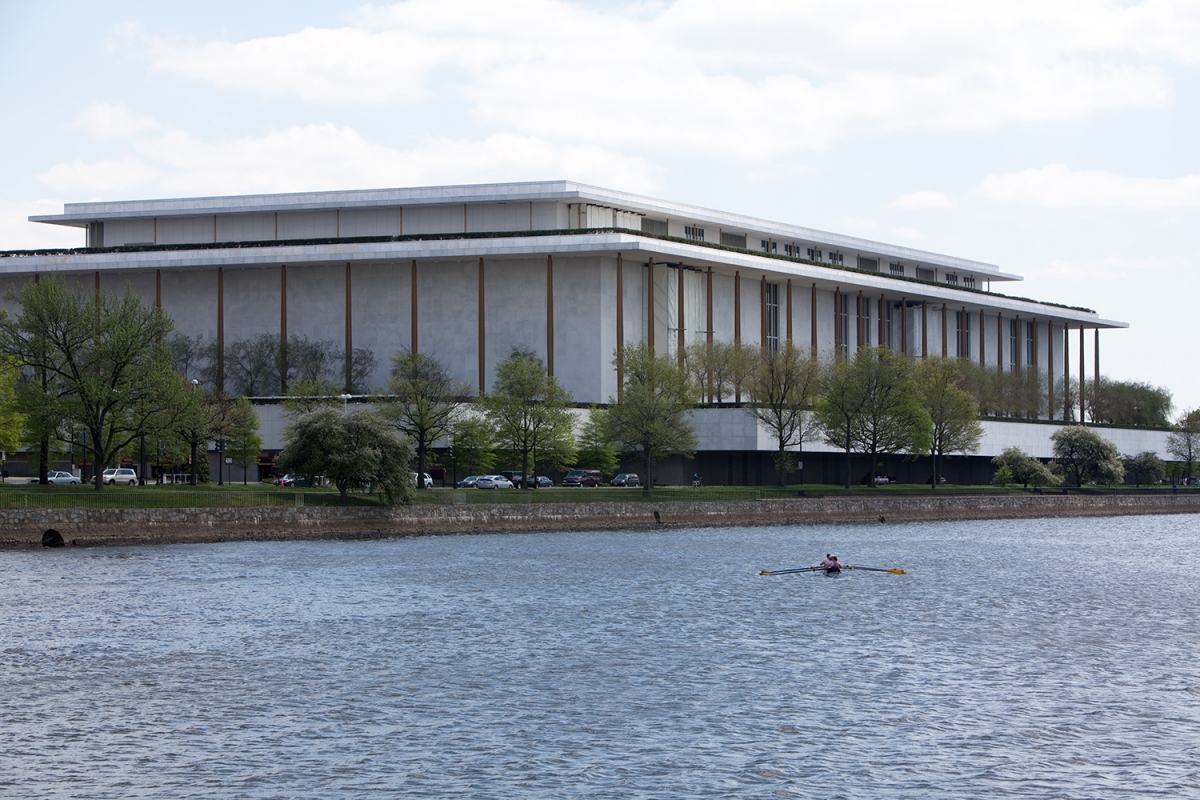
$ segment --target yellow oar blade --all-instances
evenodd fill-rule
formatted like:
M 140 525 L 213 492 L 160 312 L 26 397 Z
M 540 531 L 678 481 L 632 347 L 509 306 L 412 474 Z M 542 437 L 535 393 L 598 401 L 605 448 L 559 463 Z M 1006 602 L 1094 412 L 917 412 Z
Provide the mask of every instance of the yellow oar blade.
M 907 573 L 903 569 L 893 568 L 887 570 L 890 574 L 903 575 Z

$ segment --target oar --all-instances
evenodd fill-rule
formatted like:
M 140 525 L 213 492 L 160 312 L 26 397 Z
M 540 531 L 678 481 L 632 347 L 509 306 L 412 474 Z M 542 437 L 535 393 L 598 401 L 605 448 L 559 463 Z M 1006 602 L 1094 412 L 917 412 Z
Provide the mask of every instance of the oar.
M 774 571 L 762 570 L 759 574 L 760 576 L 789 574 L 809 572 L 821 571 L 825 568 L 819 567 L 805 567 L 807 568 L 802 568 Z
M 842 569 L 847 570 L 872 571 L 883 572 L 899 575 L 903 575 L 907 573 L 902 569 L 894 568 L 875 568 L 851 566 L 843 566 Z

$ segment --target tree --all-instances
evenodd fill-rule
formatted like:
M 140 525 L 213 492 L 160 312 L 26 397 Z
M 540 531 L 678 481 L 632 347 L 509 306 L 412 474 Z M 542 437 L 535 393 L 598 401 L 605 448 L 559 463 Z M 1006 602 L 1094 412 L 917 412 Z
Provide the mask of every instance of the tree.
M 155 416 L 168 410 L 178 389 L 178 376 L 171 368 L 168 349 L 163 343 L 171 328 L 171 319 L 160 310 L 146 307 L 130 287 L 120 300 L 105 292 L 95 296 L 83 291 L 69 292 L 61 276 L 51 275 L 39 281 L 29 281 L 16 296 L 21 305 L 20 315 L 0 320 L 0 352 L 60 385 L 58 409 L 63 421 L 72 420 L 88 432 L 88 447 L 94 455 L 97 491 L 104 487 L 100 475 L 111 457 L 135 441 Z
M 20 411 L 18 405 L 18 383 L 21 376 L 20 368 L 16 362 L 9 358 L 0 357 L 0 451 L 13 452 L 20 446 L 26 427 L 26 417 Z
M 1184 463 L 1185 471 L 1184 477 L 1189 480 L 1194 476 L 1194 465 L 1200 452 L 1200 409 L 1184 411 L 1173 426 L 1167 438 L 1167 452 Z
M 1155 484 L 1161 481 L 1166 473 L 1166 466 L 1162 459 L 1158 457 L 1156 453 L 1150 451 L 1146 451 L 1136 455 L 1123 457 L 1123 463 L 1127 475 L 1133 479 L 1136 486 L 1140 486 L 1142 483 Z
M 496 379 L 491 392 L 482 399 L 481 404 L 499 442 L 520 455 L 524 488 L 531 488 L 528 479 L 531 468 L 535 465 L 539 452 L 552 450 L 561 446 L 560 438 L 573 438 L 573 424 L 568 407 L 572 399 L 554 377 L 549 375 L 542 361 L 530 349 L 514 348 L 508 358 L 496 367 Z
M 606 475 L 614 475 L 619 468 L 617 448 L 609 441 L 602 415 L 594 404 L 589 409 L 588 417 L 579 434 L 575 465 L 580 468 L 597 470 Z
M 1093 422 L 1127 426 L 1152 427 L 1166 428 L 1170 426 L 1169 414 L 1172 403 L 1171 393 L 1166 389 L 1138 382 L 1115 381 L 1102 375 L 1098 382 L 1089 380 L 1085 394 L 1089 413 Z
M 452 443 L 456 470 L 461 470 L 464 476 L 490 474 L 496 463 L 497 458 L 494 446 L 493 433 L 484 419 L 474 415 L 462 417 L 455 425 L 452 434 Z
M 958 452 L 966 453 L 977 451 L 983 432 L 982 427 L 977 420 L 977 410 L 974 398 L 961 386 L 964 378 L 957 359 L 932 357 L 924 359 L 915 366 L 914 376 L 923 406 L 930 420 L 929 450 L 933 457 L 933 489 L 937 488 L 941 479 L 940 461 L 944 454 Z
M 851 487 L 851 453 L 854 446 L 854 433 L 868 401 L 867 388 L 855 361 L 838 360 L 823 367 L 818 399 L 816 406 L 816 419 L 827 443 L 844 450 L 844 480 L 846 490 Z
M 992 483 L 999 486 L 1004 487 L 1014 482 L 1014 476 L 1010 468 L 1006 465 L 1002 465 L 993 476 Z
M 885 347 L 861 348 L 855 354 L 854 365 L 865 388 L 866 403 L 852 434 L 859 450 L 872 456 L 872 466 L 868 481 L 870 487 L 875 487 L 874 472 L 880 454 L 907 452 L 924 452 L 928 450 L 931 426 L 929 415 L 921 405 L 919 393 L 913 377 L 909 360 Z
M 253 397 L 276 396 L 282 392 L 279 364 L 280 360 L 280 336 L 266 333 L 248 339 L 237 340 L 228 346 L 225 356 L 225 373 L 226 380 L 234 395 Z
M 1007 483 L 1017 482 L 1027 486 L 1049 486 L 1056 485 L 1061 481 L 1042 462 L 1029 456 L 1018 447 L 1008 447 L 1000 455 L 993 458 L 991 462 L 1007 472 Z
M 1108 484 L 1120 482 L 1124 476 L 1124 469 L 1115 445 L 1084 426 L 1075 425 L 1061 428 L 1051 435 L 1056 462 L 1070 481 L 1080 488 L 1085 480 Z
M 258 435 L 259 420 L 248 398 L 243 395 L 233 406 L 229 418 L 225 451 L 236 465 L 240 466 L 243 472 L 243 485 L 247 484 L 249 466 L 256 465 L 263 446 L 263 439 Z
M 780 486 L 786 485 L 786 476 L 795 469 L 796 457 L 789 449 L 795 447 L 802 448 L 804 442 L 817 438 L 818 433 L 812 409 L 820 378 L 820 364 L 786 340 L 777 351 L 764 350 L 749 384 L 751 410 L 759 424 L 770 432 L 776 443 L 776 454 L 774 460 Z
M 452 381 L 442 364 L 423 354 L 404 349 L 392 357 L 393 370 L 386 389 L 388 398 L 381 412 L 394 428 L 407 436 L 415 446 L 417 455 L 417 473 L 422 476 L 427 470 L 427 453 L 436 442 L 449 434 L 457 419 L 464 398 L 470 393 L 470 386 Z M 418 481 L 417 488 L 423 488 L 423 481 Z
M 229 417 L 233 402 L 228 396 L 216 391 L 206 392 L 197 383 L 180 382 L 168 414 L 164 415 L 165 421 L 156 427 L 164 428 L 181 441 L 189 450 L 189 464 L 190 484 L 194 486 L 209 479 L 209 470 L 206 444 L 210 441 L 222 438 L 226 431 Z
M 285 434 L 287 442 L 276 461 L 280 469 L 312 478 L 323 475 L 336 486 L 344 503 L 351 488 L 376 487 L 388 505 L 410 501 L 413 483 L 409 466 L 412 456 L 412 448 L 382 417 L 370 411 L 358 410 L 345 414 L 336 408 L 322 407 L 300 417 L 289 425 Z
M 695 451 L 696 437 L 689 418 L 697 388 L 674 359 L 656 355 L 645 342 L 624 347 L 620 359 L 614 358 L 614 363 L 623 362 L 624 378 L 621 401 L 610 398 L 610 405 L 601 414 L 610 439 L 626 452 L 640 454 L 643 460 L 646 479 L 642 492 L 648 495 L 653 484 L 653 467 L 655 459 L 674 454 L 690 457 Z

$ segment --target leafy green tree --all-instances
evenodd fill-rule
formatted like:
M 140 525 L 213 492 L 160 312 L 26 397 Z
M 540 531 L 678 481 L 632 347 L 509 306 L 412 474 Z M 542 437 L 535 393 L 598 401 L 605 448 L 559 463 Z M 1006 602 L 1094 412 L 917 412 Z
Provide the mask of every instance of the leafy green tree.
M 1168 390 L 1145 383 L 1117 381 L 1101 375 L 1098 386 L 1096 381 L 1088 381 L 1085 395 L 1090 416 L 1093 422 L 1129 426 L 1166 428 L 1171 425 L 1169 415 L 1172 403 L 1172 396 Z
M 247 484 L 249 466 L 256 465 L 263 446 L 263 439 L 258 435 L 259 425 L 259 418 L 247 397 L 243 396 L 235 403 L 230 412 L 226 434 L 225 453 L 243 470 L 243 485 Z
M 16 297 L 21 305 L 20 315 L 0 320 L 0 351 L 36 374 L 43 373 L 60 387 L 58 409 L 64 426 L 69 419 L 88 432 L 88 447 L 94 455 L 97 491 L 104 487 L 100 474 L 111 458 L 149 429 L 151 419 L 169 410 L 178 388 L 177 374 L 171 367 L 168 349 L 163 343 L 171 328 L 171 320 L 160 309 L 148 308 L 129 287 L 122 299 L 103 292 L 97 297 L 83 291 L 69 291 L 61 277 L 53 274 L 39 281 L 27 282 Z
M 804 442 L 816 439 L 819 435 L 812 408 L 820 381 L 820 364 L 790 342 L 785 340 L 777 351 L 763 350 L 749 385 L 751 411 L 760 425 L 770 432 L 776 444 L 775 465 L 780 486 L 785 485 L 788 474 L 795 470 L 797 457 L 791 448 L 802 448 Z
M 1004 487 L 1014 482 L 1014 476 L 1010 468 L 1006 465 L 1002 465 L 993 476 L 992 483 L 999 486 Z
M 945 454 L 957 452 L 968 453 L 978 450 L 983 431 L 977 419 L 977 408 L 973 397 L 962 386 L 964 376 L 957 359 L 932 357 L 921 360 L 914 368 L 914 375 L 921 402 L 930 420 L 929 450 L 933 457 L 933 488 L 937 488 L 941 477 L 940 460 Z
M 613 475 L 619 470 L 618 450 L 608 438 L 602 415 L 594 404 L 589 409 L 589 414 L 579 434 L 575 464 L 578 468 L 599 470 L 603 475 Z
M 1051 435 L 1056 462 L 1068 480 L 1079 487 L 1086 481 L 1107 484 L 1122 482 L 1124 475 L 1124 469 L 1115 445 L 1088 428 L 1076 425 L 1061 428 Z
M 412 458 L 411 446 L 377 414 L 366 410 L 358 410 L 343 414 L 339 408 L 323 407 L 299 417 L 287 427 L 286 444 L 276 461 L 281 470 L 310 477 L 324 476 L 336 486 L 344 503 L 351 488 L 376 487 L 388 505 L 410 501 L 413 483 L 409 465 Z
M 387 400 L 380 411 L 394 428 L 407 436 L 415 446 L 417 455 L 417 473 L 423 475 L 427 470 L 427 454 L 436 442 L 449 434 L 458 418 L 463 400 L 470 392 L 470 386 L 452 381 L 442 364 L 423 354 L 404 349 L 392 357 L 393 371 L 386 388 Z M 423 482 L 418 482 L 418 488 L 422 488 Z
M 18 385 L 21 374 L 19 365 L 11 359 L 0 357 L 0 451 L 13 452 L 21 445 L 26 428 L 26 418 L 18 409 Z
M 1194 466 L 1200 451 L 1200 409 L 1184 411 L 1172 427 L 1167 439 L 1167 452 L 1184 463 L 1185 470 L 1183 477 L 1190 480 L 1194 474 Z
M 703 399 L 719 403 L 735 396 L 735 385 L 739 385 L 749 371 L 747 363 L 748 350 L 728 342 L 698 342 L 688 346 L 684 353 L 684 366 Z
M 1040 487 L 1056 485 L 1061 481 L 1042 462 L 1029 456 L 1018 447 L 1008 447 L 1000 455 L 993 458 L 992 463 L 1003 469 L 1007 469 L 1008 483 L 1021 483 L 1027 487 L 1031 485 Z
M 173 404 L 157 427 L 166 429 L 188 448 L 190 484 L 194 486 L 207 481 L 209 476 L 207 442 L 223 438 L 228 428 L 228 421 L 233 402 L 228 396 L 215 391 L 205 392 L 197 380 L 190 383 L 180 383 L 173 397 Z
M 872 469 L 867 484 L 875 488 L 874 471 L 880 455 L 905 452 L 924 452 L 928 450 L 931 425 L 928 413 L 922 406 L 919 392 L 913 377 L 909 360 L 885 347 L 861 348 L 855 353 L 854 364 L 865 386 L 866 404 L 853 433 L 858 449 L 872 456 Z
M 653 484 L 653 467 L 655 459 L 676 454 L 690 457 L 695 452 L 696 436 L 690 420 L 690 412 L 698 391 L 686 371 L 678 366 L 675 359 L 657 355 L 643 342 L 625 346 L 622 355 L 624 378 L 621 401 L 610 398 L 610 405 L 602 411 L 602 418 L 610 440 L 626 452 L 639 454 L 643 460 L 646 480 L 642 490 L 648 495 Z
M 497 458 L 492 430 L 483 418 L 476 416 L 464 416 L 455 424 L 452 434 L 454 453 L 455 469 L 464 476 L 491 474 L 496 464 Z
M 500 444 L 520 454 L 521 472 L 527 477 L 542 452 L 549 452 L 562 446 L 561 438 L 573 438 L 573 425 L 569 408 L 571 397 L 553 376 L 548 375 L 543 362 L 530 349 L 514 348 L 508 358 L 496 367 L 496 379 L 491 392 L 481 400 L 481 404 Z M 526 479 L 525 488 L 532 488 Z
M 1123 457 L 1123 463 L 1126 473 L 1138 487 L 1142 484 L 1155 484 L 1164 479 L 1166 472 L 1166 466 L 1162 459 L 1158 457 L 1156 453 L 1149 451 L 1145 451 L 1136 455 Z
M 851 456 L 855 443 L 855 433 L 868 402 L 869 388 L 856 362 L 839 359 L 823 366 L 816 410 L 817 423 L 827 443 L 844 450 L 844 474 L 845 488 L 849 489 L 851 485 Z

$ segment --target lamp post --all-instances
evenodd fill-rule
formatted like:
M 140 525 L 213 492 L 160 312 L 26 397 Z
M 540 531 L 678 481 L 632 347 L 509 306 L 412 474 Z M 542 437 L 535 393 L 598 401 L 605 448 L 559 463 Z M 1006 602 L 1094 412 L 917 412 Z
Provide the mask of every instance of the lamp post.
M 353 397 L 349 393 L 344 393 L 339 396 L 343 401 L 343 409 L 345 415 L 346 414 L 348 401 Z
M 218 485 L 223 487 L 223 474 L 224 456 L 223 456 L 225 441 L 224 439 L 219 439 L 216 444 L 216 448 L 218 453 L 218 464 L 219 468 L 218 472 L 219 476 Z

